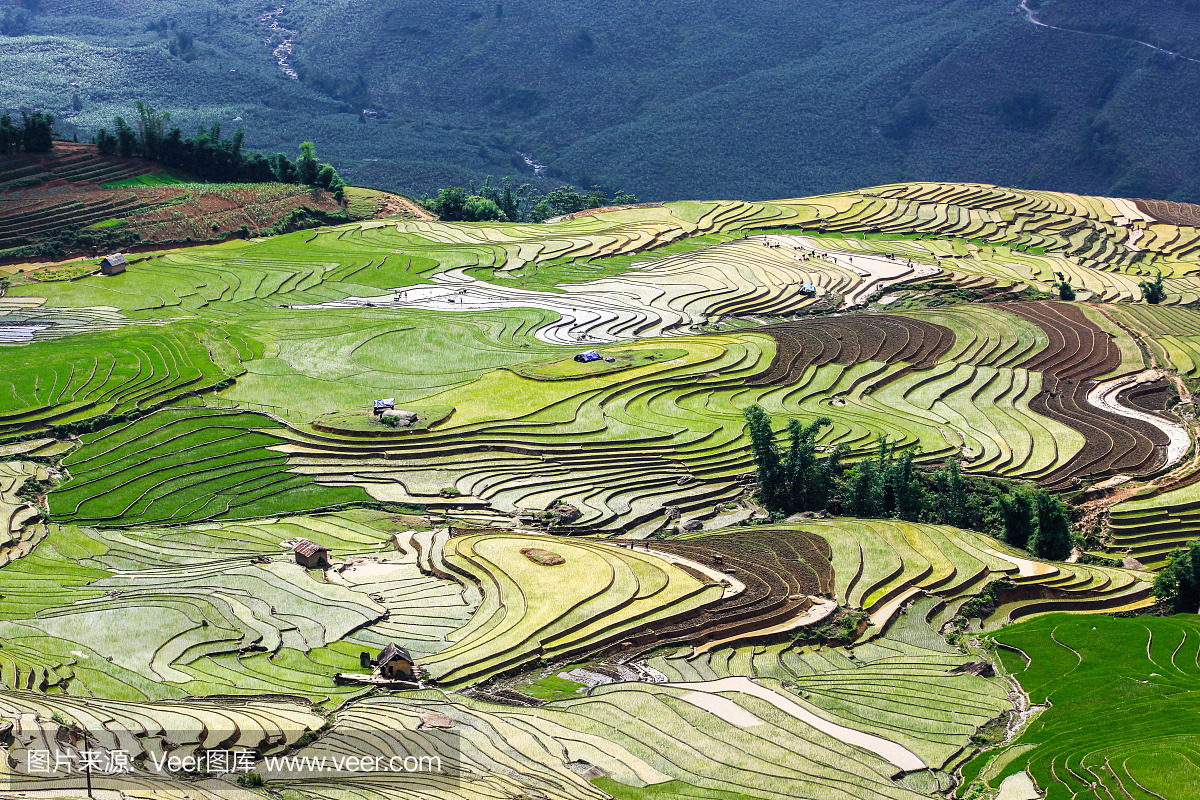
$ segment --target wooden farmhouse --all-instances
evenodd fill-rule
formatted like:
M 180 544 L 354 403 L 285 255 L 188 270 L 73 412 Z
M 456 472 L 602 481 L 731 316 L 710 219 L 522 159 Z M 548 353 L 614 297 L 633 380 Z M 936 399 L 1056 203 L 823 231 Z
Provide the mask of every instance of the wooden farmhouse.
M 128 262 L 125 256 L 120 253 L 114 253 L 107 256 L 102 259 L 100 263 L 101 274 L 109 276 L 125 273 Z
M 328 548 L 305 539 L 301 539 L 295 545 L 293 549 L 295 556 L 296 563 L 308 569 L 325 568 L 330 567 L 330 560 L 328 554 Z
M 415 666 L 410 653 L 405 649 L 393 643 L 389 643 L 380 653 L 375 665 L 379 672 L 381 677 L 391 680 L 416 681 Z

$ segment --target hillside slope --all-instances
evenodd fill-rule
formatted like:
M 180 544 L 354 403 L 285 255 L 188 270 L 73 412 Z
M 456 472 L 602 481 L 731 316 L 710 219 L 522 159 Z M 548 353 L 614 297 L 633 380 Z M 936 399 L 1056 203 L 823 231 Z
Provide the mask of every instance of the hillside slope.
M 274 13 L 242 0 L 220 6 L 137 0 L 116 5 L 43 0 L 36 12 L 10 11 L 0 61 L 0 94 L 13 105 L 51 109 L 86 134 L 141 98 L 172 112 L 185 127 L 218 120 L 247 127 L 251 147 L 291 150 L 296 141 L 313 138 L 349 181 L 418 193 L 492 174 L 552 179 L 626 189 L 646 200 L 723 196 L 761 198 L 825 192 L 895 180 L 960 180 L 1121 196 L 1200 201 L 1200 106 L 1186 101 L 1200 90 L 1200 7 L 1171 0 L 1130 0 L 1115 10 L 1097 0 L 1032 1 L 1037 26 L 1009 0 L 763 2 L 750 5 L 610 2 L 605 4 L 395 0 L 288 0 Z

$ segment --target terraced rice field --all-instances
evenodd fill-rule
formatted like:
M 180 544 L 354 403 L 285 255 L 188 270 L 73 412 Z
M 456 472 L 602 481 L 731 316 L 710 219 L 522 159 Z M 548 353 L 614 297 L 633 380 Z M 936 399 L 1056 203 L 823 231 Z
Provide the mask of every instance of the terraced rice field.
M 1003 630 L 994 637 L 1003 647 L 1002 662 L 1021 682 L 1035 704 L 1048 703 L 1025 732 L 997 754 L 984 754 L 965 766 L 967 776 L 981 775 L 994 788 L 1021 770 L 1027 770 L 1048 800 L 1076 797 L 1193 797 L 1200 783 L 1194 722 L 1199 701 L 1197 651 L 1200 628 L 1194 616 L 1180 615 L 1167 618 L 1114 619 L 1106 617 L 1051 615 Z M 1105 714 L 1088 713 L 1102 697 Z
M 244 229 L 254 236 L 268 230 L 292 211 L 303 206 L 332 215 L 346 213 L 352 219 L 369 219 L 384 214 L 413 214 L 401 197 L 371 190 L 357 189 L 344 210 L 328 192 L 290 184 L 206 184 L 164 169 L 156 162 L 99 155 L 92 145 L 57 144 L 51 155 L 19 154 L 5 157 L 0 165 L 0 258 L 67 232 L 120 229 L 127 244 L 148 244 L 220 241 Z
M 843 518 L 768 520 L 753 502 L 754 469 L 743 410 L 758 403 L 778 426 L 826 417 L 817 451 L 845 445 L 849 465 L 876 453 L 881 436 L 929 467 L 955 457 L 967 473 L 1036 483 L 1054 492 L 1121 491 L 1097 532 L 1150 568 L 1200 531 L 1190 391 L 1200 377 L 1200 235 L 1187 207 L 959 184 L 909 183 L 774 203 L 688 202 L 600 211 L 545 224 L 444 223 L 401 215 L 279 236 L 146 254 L 120 276 L 52 273 L 30 282 L 13 268 L 0 315 L 0 722 L 13 721 L 12 762 L 0 762 L 0 791 L 78 793 L 78 780 L 29 774 L 32 753 L 88 730 L 94 748 L 146 756 L 244 749 L 269 789 L 291 798 L 815 798 L 988 797 L 1034 785 L 1047 797 L 1172 798 L 1194 788 L 1185 731 L 1195 634 L 1182 619 L 1110 618 L 1152 606 L 1152 570 L 1041 561 L 979 532 L 923 523 Z M 94 775 L 96 788 L 130 797 L 231 798 L 247 791 L 215 772 L 185 783 L 137 763 L 129 775 Z M 433 755 L 450 768 L 435 775 L 382 770 L 331 775 L 269 766 L 265 758 Z M 324 424 L 386 399 L 430 417 L 416 428 Z M 415 683 L 374 674 L 371 660 L 394 643 L 416 663 Z M 1131 720 L 1128 737 L 1076 709 L 1098 691 Z M 1163 306 L 1141 304 L 1138 282 L 1162 273 L 1169 297 Z M 1080 303 L 1045 299 L 1059 272 L 1077 288 Z M 1186 698 L 1153 740 L 1148 732 L 1167 696 Z M 1033 720 L 1020 716 L 1021 690 L 1055 704 Z M 1130 692 L 1100 683 L 1116 660 Z M 984 647 L 988 638 L 1025 651 L 1029 661 Z M 1179 767 L 1180 784 L 1163 778 L 1150 756 Z M 390 201 L 355 195 L 358 206 L 388 214 Z M 593 347 L 612 360 L 579 364 L 572 357 Z M 106 192 L 180 191 L 166 185 Z

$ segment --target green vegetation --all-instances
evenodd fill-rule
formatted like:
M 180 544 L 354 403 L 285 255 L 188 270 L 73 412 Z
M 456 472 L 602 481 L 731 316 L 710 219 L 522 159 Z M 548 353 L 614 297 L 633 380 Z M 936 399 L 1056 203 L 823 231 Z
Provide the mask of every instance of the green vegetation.
M 239 128 L 232 138 L 222 140 L 220 123 L 207 127 L 201 124 L 196 136 L 185 138 L 179 126 L 167 130 L 172 118 L 169 112 L 160 112 L 139 100 L 136 104 L 136 127 L 129 125 L 121 115 L 114 118 L 112 132 L 101 126 L 93 139 L 101 155 L 140 156 L 209 180 L 224 182 L 269 183 L 295 183 L 329 190 L 339 202 L 343 199 L 345 183 L 331 165 L 318 163 L 313 142 L 302 142 L 299 157 L 293 162 L 280 152 L 270 156 L 255 152 L 242 152 L 246 134 Z
M 1200 295 L 1195 225 L 1148 222 L 1134 241 L 1129 216 L 1189 213 L 1118 200 L 954 184 L 907 183 L 770 203 L 686 202 L 604 211 L 546 224 L 378 218 L 267 237 L 271 224 L 221 244 L 142 254 L 121 276 L 72 275 L 94 259 L 12 276 L 0 309 L 8 366 L 0 383 L 0 714 L 40 728 L 41 742 L 74 725 L 146 753 L 240 742 L 262 753 L 357 756 L 435 748 L 484 800 L 534 796 L 594 800 L 601 784 L 617 797 L 915 800 L 952 793 L 960 766 L 981 793 L 1028 765 L 1040 788 L 1060 779 L 1082 797 L 1091 782 L 1075 761 L 1104 731 L 1051 715 L 1082 697 L 1058 699 L 993 762 L 1013 713 L 1013 684 L 993 669 L 1026 670 L 1022 657 L 993 664 L 990 640 L 1046 618 L 1057 678 L 1026 669 L 1034 695 L 1071 684 L 1082 653 L 1063 619 L 1099 626 L 1155 606 L 1156 575 L 1118 562 L 1125 546 L 1171 564 L 1157 579 L 1159 600 L 1192 597 L 1192 555 L 1169 555 L 1194 538 L 1195 484 L 1173 483 L 1185 461 L 1167 380 L 1143 378 L 1149 358 L 1184 377 L 1200 369 L 1200 313 L 1181 305 Z M 1117 548 L 1103 555 L 1097 525 L 1072 564 L 1069 498 L 1112 475 L 1164 475 L 1111 513 Z M 1126 636 L 1121 653 L 1157 672 L 1088 691 L 1121 704 L 1170 672 L 1186 692 L 1191 642 L 1145 617 L 1146 637 Z M 1 183 L 79 174 L 119 180 L 103 156 L 64 144 L 60 155 L 0 171 Z M 398 774 L 362 775 L 349 788 L 363 796 L 455 798 L 462 786 Z M 374 692 L 362 682 L 388 644 L 409 650 L 425 688 Z M 105 776 L 106 790 L 169 797 L 215 791 L 211 782 Z M 264 791 L 332 799 L 349 785 L 261 769 Z M 1153 782 L 1144 747 L 1126 742 L 1121 773 L 1166 798 L 1182 792 Z M 241 184 L 111 189 L 115 193 L 206 193 L 246 209 Z M 367 415 L 378 397 L 422 416 L 412 435 Z M 1136 299 L 1137 282 L 1160 268 L 1171 294 L 1163 305 L 1104 302 Z M 1068 282 L 1084 302 L 1010 299 L 1057 283 Z M 79 211 L 90 223 L 136 218 L 109 207 Z M 336 210 L 316 204 L 284 220 L 306 224 Z M 17 792 L 45 792 L 44 778 L 20 776 Z M 1172 732 L 1154 750 L 1187 756 Z M 404 204 L 356 193 L 359 205 Z M 573 359 L 593 347 L 613 362 Z M 1125 706 L 1136 724 L 1156 713 Z M 302 171 L 320 166 L 307 147 Z
M 50 494 L 50 516 L 57 521 L 102 525 L 173 523 L 213 519 L 239 519 L 280 513 L 318 510 L 364 502 L 370 499 L 359 487 L 321 486 L 309 477 L 288 472 L 287 456 L 271 449 L 285 441 L 272 432 L 283 427 L 263 415 L 200 409 L 165 410 L 85 438 L 84 445 L 64 461 L 72 477 Z
M 31 153 L 48 152 L 53 146 L 55 116 L 36 110 L 32 115 L 22 111 L 22 120 L 20 125 L 14 124 L 10 113 L 0 114 L 0 156 L 21 151 Z
M 424 197 L 422 203 L 444 221 L 482 221 L 541 222 L 551 218 L 612 205 L 637 204 L 638 197 L 619 191 L 610 199 L 602 187 L 594 186 L 587 192 L 577 190 L 571 185 L 557 187 L 543 196 L 531 191 L 531 184 L 524 184 L 514 190 L 510 177 L 505 177 L 500 187 L 492 187 L 490 174 L 478 189 L 472 181 L 469 189 L 450 187 L 441 189 L 436 197 Z
M 125 188 L 143 186 L 170 186 L 195 182 L 194 180 L 168 170 L 161 172 L 153 172 L 103 184 L 101 188 Z
M 1062 501 L 1043 490 L 965 476 L 953 457 L 939 470 L 917 469 L 913 447 L 896 456 L 896 446 L 883 439 L 878 444 L 878 456 L 865 458 L 847 470 L 841 463 L 851 450 L 840 444 L 822 459 L 816 456 L 815 438 L 820 430 L 833 422 L 824 416 L 805 426 L 795 419 L 788 422 L 786 450 L 781 454 L 768 414 L 759 406 L 750 406 L 745 410 L 758 483 L 758 499 L 766 508 L 785 514 L 834 508 L 855 517 L 885 517 L 950 525 L 993 533 L 1011 545 L 1049 560 L 1064 560 L 1070 555 L 1072 544 L 1069 513 Z
M 218 8 L 175 0 L 137 0 L 117 7 L 80 5 L 62 9 L 44 1 L 32 10 L 12 4 L 0 13 L 4 45 L 4 93 L 12 108 L 39 108 L 54 114 L 61 134 L 85 141 L 140 98 L 170 112 L 186 130 L 242 116 L 252 149 L 274 150 L 312 139 L 349 182 L 422 194 L 506 174 L 548 192 L 558 183 L 623 187 L 644 199 L 795 196 L 874 184 L 893 176 L 918 175 L 1118 196 L 1200 201 L 1194 109 L 1174 100 L 1199 93 L 1192 63 L 1129 41 L 1130 36 L 1197 59 L 1197 10 L 1188 3 L 1131 0 L 1115 12 L 1089 0 L 1043 4 L 1037 13 L 1066 31 L 1034 27 L 1005 0 L 990 0 L 965 8 L 879 1 L 806 7 L 771 1 L 733 15 L 714 10 L 680 22 L 688 5 L 654 9 L 626 0 L 597 9 L 568 6 L 549 10 L 524 0 L 475 7 L 431 6 L 401 17 L 390 2 L 289 4 L 277 24 L 298 32 L 285 74 L 271 54 L 283 35 L 260 21 L 262 5 L 234 0 Z M 1146 108 L 1162 109 L 1162 125 L 1146 130 Z M 68 77 L 53 69 L 57 55 L 77 66 Z M 789 92 L 796 105 L 781 107 L 777 94 Z M 46 36 L 58 42 L 54 56 L 45 49 Z M 412 89 L 432 79 L 428 92 Z
M 981 753 L 963 767 L 968 786 L 983 784 L 994 790 L 1008 776 L 1026 769 L 1049 800 L 1119 796 L 1150 797 L 1187 797 L 1200 785 L 1200 771 L 1195 764 L 1194 720 L 1200 700 L 1195 645 L 1200 626 L 1195 616 L 1116 618 L 1105 616 L 1053 614 L 1012 626 L 994 634 L 1005 666 L 1018 679 L 1034 704 L 1050 703 L 1004 751 Z
M 1156 305 L 1164 301 L 1167 296 L 1161 273 L 1155 276 L 1154 281 L 1143 281 L 1139 282 L 1138 286 L 1142 293 L 1142 299 L 1146 302 L 1152 305 Z
M 1179 549 L 1169 554 L 1165 564 L 1155 577 L 1154 588 L 1155 597 L 1163 607 L 1175 613 L 1197 613 L 1200 609 L 1200 541 L 1191 541 L 1186 549 Z
M 815 439 L 820 429 L 833 424 L 829 418 L 821 417 L 806 426 L 796 419 L 789 420 L 787 431 L 787 449 L 782 455 L 776 443 L 769 416 L 760 406 L 752 405 L 745 410 L 751 447 L 754 457 L 758 480 L 760 501 L 770 508 L 776 508 L 786 512 L 824 509 L 828 503 L 836 480 L 841 474 L 841 459 L 849 452 L 846 446 L 838 446 L 826 458 L 818 459 L 816 455 Z

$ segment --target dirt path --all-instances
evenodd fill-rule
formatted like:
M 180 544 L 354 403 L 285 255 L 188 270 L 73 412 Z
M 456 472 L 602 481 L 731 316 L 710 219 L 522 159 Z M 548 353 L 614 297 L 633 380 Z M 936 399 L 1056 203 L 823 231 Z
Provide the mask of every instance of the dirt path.
M 821 247 L 818 241 L 799 235 L 778 234 L 763 236 L 764 241 L 771 245 L 792 248 L 800 253 L 799 257 L 807 257 L 826 261 L 856 274 L 863 279 L 862 283 L 855 287 L 845 296 L 842 308 L 847 309 L 862 305 L 871 297 L 893 285 L 914 279 L 928 277 L 938 274 L 942 271 L 939 267 L 877 254 L 829 250 Z
M 1118 35 L 1088 31 L 1083 31 L 1050 25 L 1041 21 L 1037 17 L 1036 12 L 1027 6 L 1027 0 L 1022 0 L 1018 8 L 1024 14 L 1026 21 L 1038 27 L 1081 35 L 1097 36 L 1105 38 L 1115 39 L 1144 46 L 1172 57 L 1195 63 L 1200 63 L 1200 59 L 1189 57 L 1177 52 L 1171 51 L 1165 49 L 1144 41 Z
M 724 720 L 740 727 L 748 727 L 762 723 L 759 718 L 719 693 L 743 693 L 764 701 L 787 714 L 838 740 L 872 753 L 906 771 L 922 770 L 928 768 L 920 757 L 900 744 L 881 737 L 832 722 L 810 711 L 785 695 L 746 677 L 729 677 L 712 681 L 672 684 L 677 688 L 691 690 L 683 699 L 714 714 Z
M 387 193 L 385 203 L 375 216 L 376 218 L 392 216 L 408 213 L 421 220 L 428 221 L 435 221 L 437 217 L 426 209 L 408 198 L 398 195 Z
M 1151 369 L 1138 374 L 1107 381 L 1098 384 L 1088 392 L 1087 401 L 1093 406 L 1127 418 L 1140 420 L 1154 426 L 1165 433 L 1169 440 L 1165 467 L 1173 466 L 1186 455 L 1191 445 L 1191 439 L 1184 422 L 1175 423 L 1158 416 L 1134 409 L 1118 403 L 1117 395 L 1123 390 L 1140 383 L 1154 381 L 1164 377 L 1160 371 Z

